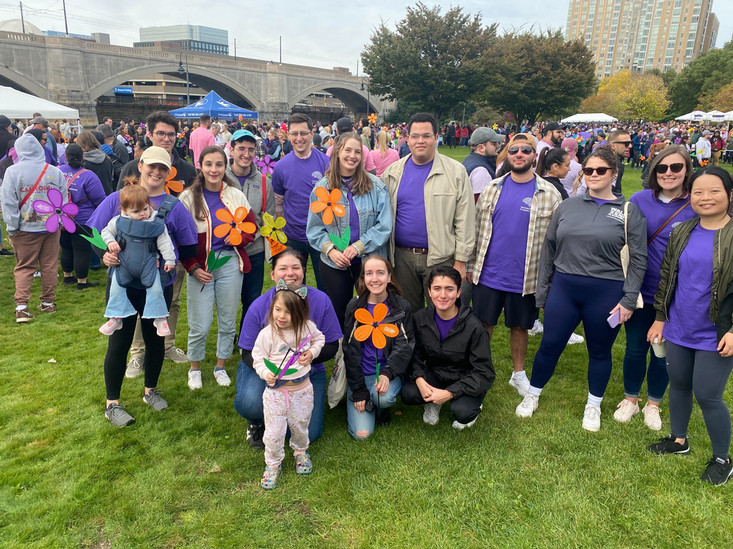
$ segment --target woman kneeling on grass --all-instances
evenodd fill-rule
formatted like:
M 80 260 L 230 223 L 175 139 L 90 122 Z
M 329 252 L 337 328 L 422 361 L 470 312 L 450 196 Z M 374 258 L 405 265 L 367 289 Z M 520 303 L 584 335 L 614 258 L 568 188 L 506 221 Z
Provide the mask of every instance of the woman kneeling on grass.
M 359 296 L 349 302 L 346 309 L 344 355 L 348 385 L 347 397 L 347 417 L 349 434 L 356 439 L 366 439 L 373 433 L 376 421 L 385 424 L 389 422 L 389 409 L 395 402 L 403 386 L 402 378 L 411 360 L 414 348 L 414 338 L 410 305 L 392 281 L 392 267 L 387 259 L 377 254 L 366 257 L 357 282 Z M 373 317 L 376 304 L 387 305 L 387 315 L 377 322 L 396 325 L 399 331 L 395 337 L 385 338 L 386 342 L 383 348 L 376 348 L 371 337 L 361 342 L 354 336 L 359 324 L 354 315 L 357 309 L 366 309 Z M 381 365 L 377 379 L 377 364 Z
M 722 396 L 733 366 L 733 224 L 729 213 L 733 196 L 733 181 L 726 171 L 716 166 L 699 170 L 691 179 L 691 206 L 699 217 L 678 225 L 671 234 L 661 267 L 661 278 L 655 300 L 656 318 L 647 335 L 650 342 L 666 340 L 667 369 L 670 381 L 669 400 L 671 435 L 648 447 L 650 451 L 659 454 L 685 454 L 689 452 L 687 433 L 694 395 L 700 406 L 712 445 L 713 455 L 700 479 L 715 485 L 724 485 L 733 473 L 729 451 L 731 440 L 731 416 Z
M 459 430 L 473 426 L 480 412 L 485 394 L 493 384 L 495 374 L 491 358 L 489 335 L 469 306 L 461 305 L 459 301 L 461 281 L 460 273 L 452 267 L 437 267 L 431 271 L 428 281 L 429 305 L 414 315 L 415 347 L 411 365 L 410 379 L 403 388 L 401 395 L 404 404 L 412 405 L 425 404 L 423 421 L 431 425 L 438 424 L 441 406 L 450 400 L 450 408 L 455 418 L 452 426 Z

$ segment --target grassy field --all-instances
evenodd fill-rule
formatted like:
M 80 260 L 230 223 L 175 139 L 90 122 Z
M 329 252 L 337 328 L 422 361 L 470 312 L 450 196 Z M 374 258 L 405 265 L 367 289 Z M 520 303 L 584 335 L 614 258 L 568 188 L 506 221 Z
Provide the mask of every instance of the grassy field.
M 159 387 L 171 408 L 156 414 L 141 401 L 143 379 L 125 380 L 121 399 L 137 422 L 124 429 L 113 428 L 104 416 L 103 360 L 107 338 L 96 330 L 103 320 L 104 289 L 82 291 L 58 286 L 58 313 L 39 316 L 29 325 L 15 325 L 13 314 L 12 258 L 0 258 L 0 472 L 0 548 L 325 547 L 414 548 L 733 547 L 733 485 L 713 489 L 698 480 L 712 450 L 697 406 L 690 425 L 691 453 L 686 456 L 658 457 L 647 452 L 644 447 L 661 435 L 649 431 L 638 416 L 628 425 L 617 424 L 611 416 L 623 393 L 621 374 L 624 340 L 623 330 L 614 347 L 614 372 L 604 400 L 601 432 L 593 434 L 580 428 L 587 392 L 585 347 L 580 344 L 567 348 L 533 418 L 521 421 L 513 412 L 521 399 L 507 383 L 512 368 L 506 327 L 498 327 L 491 347 L 498 380 L 485 399 L 483 412 L 473 429 L 455 432 L 446 410 L 435 428 L 421 423 L 422 408 L 396 405 L 391 426 L 379 428 L 368 441 L 355 442 L 347 435 L 345 404 L 326 412 L 324 436 L 310 447 L 315 471 L 309 477 L 296 477 L 291 455 L 286 458 L 279 487 L 270 493 L 259 488 L 264 456 L 245 443 L 246 424 L 232 408 L 235 387 L 221 388 L 213 380 L 215 337 L 210 337 L 202 391 L 191 392 L 186 385 L 187 365 L 165 361 Z M 639 170 L 626 169 L 624 189 L 640 189 Z M 187 330 L 184 299 L 177 344 L 185 350 Z M 528 367 L 541 339 L 530 337 Z M 226 367 L 233 378 L 237 363 L 233 356 Z M 97 270 L 90 279 L 103 283 L 106 274 Z M 41 282 L 35 281 L 34 310 Z M 662 436 L 670 429 L 665 412 Z M 465 149 L 450 153 L 462 160 Z

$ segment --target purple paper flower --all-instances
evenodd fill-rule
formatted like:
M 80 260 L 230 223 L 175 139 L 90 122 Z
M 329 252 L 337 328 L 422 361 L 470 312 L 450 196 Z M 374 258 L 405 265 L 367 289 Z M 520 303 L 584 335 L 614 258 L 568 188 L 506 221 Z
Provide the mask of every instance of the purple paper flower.
M 72 217 L 78 214 L 80 208 L 75 204 L 70 202 L 63 204 L 63 196 L 59 190 L 52 188 L 47 193 L 47 197 L 50 201 L 40 200 L 34 201 L 32 207 L 38 213 L 43 215 L 47 214 L 51 214 L 47 219 L 45 225 L 48 232 L 52 233 L 57 231 L 61 221 L 65 230 L 70 233 L 75 232 L 76 228 L 75 223 Z
M 256 160 L 257 165 L 260 169 L 260 172 L 264 175 L 269 175 L 273 173 L 275 162 L 269 156 L 265 156 L 262 160 Z

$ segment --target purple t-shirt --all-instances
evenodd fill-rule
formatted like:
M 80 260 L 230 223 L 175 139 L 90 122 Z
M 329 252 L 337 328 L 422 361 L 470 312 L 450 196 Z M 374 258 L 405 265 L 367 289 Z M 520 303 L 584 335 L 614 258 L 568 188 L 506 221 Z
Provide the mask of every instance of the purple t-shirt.
M 598 206 L 601 206 L 606 203 L 611 202 L 616 199 L 602 199 L 595 197 L 591 196 L 592 200 L 597 203 Z
M 493 230 L 479 280 L 480 284 L 497 290 L 521 294 L 523 290 L 526 253 L 531 206 L 536 184 L 536 177 L 525 183 L 515 183 L 509 175 L 504 181 L 492 218 Z
M 458 315 L 457 315 L 450 319 L 446 320 L 442 319 L 439 315 L 435 310 L 434 317 L 441 341 L 445 340 L 448 334 L 455 324 Z
M 102 203 L 106 197 L 105 191 L 99 178 L 94 172 L 82 168 L 74 169 L 66 164 L 59 167 L 63 174 L 67 183 L 69 194 L 70 201 L 79 206 L 79 212 L 75 217 L 75 221 L 80 224 L 86 224 L 88 220 L 98 205 Z M 74 177 L 78 172 L 82 172 L 78 176 Z M 68 184 L 74 178 L 70 186 Z
M 343 336 L 335 313 L 329 297 L 323 292 L 309 286 L 307 296 L 310 315 L 310 319 L 324 335 L 326 343 L 331 343 L 337 341 Z M 268 315 L 271 303 L 276 290 L 274 287 L 254 301 L 248 310 L 244 320 L 238 344 L 240 348 L 248 350 L 253 349 L 258 334 L 268 323 Z M 326 371 L 323 363 L 312 363 L 312 372 Z
M 688 203 L 685 208 L 670 221 L 648 246 L 647 268 L 641 291 L 645 303 L 654 303 L 655 296 L 661 277 L 661 265 L 671 231 L 680 223 L 696 217 L 696 215 Z M 665 221 L 689 199 L 675 200 L 668 203 L 663 202 L 654 197 L 652 189 L 646 189 L 634 194 L 628 201 L 638 206 L 647 221 L 647 240 L 653 236 Z
M 377 349 L 373 344 L 371 338 L 368 338 L 367 340 L 361 343 L 361 348 L 362 358 L 361 362 L 362 366 L 362 373 L 365 375 L 376 375 L 376 369 L 375 365 L 377 361 L 380 363 L 380 372 L 385 363 L 385 359 L 383 349 Z M 372 314 L 376 304 L 367 303 L 366 307 L 370 314 Z
M 178 246 L 198 245 L 198 236 L 194 221 L 190 213 L 180 202 L 176 202 L 166 219 L 165 225 L 171 238 L 176 246 L 173 248 L 178 259 Z M 96 228 L 101 232 L 113 217 L 120 214 L 120 203 L 119 198 L 120 190 L 109 195 L 96 209 L 87 222 L 88 227 Z M 156 211 L 167 194 L 149 197 Z M 175 271 L 171 271 L 171 284 L 175 279 Z
M 223 249 L 232 249 L 232 247 L 226 245 L 223 238 L 218 237 L 213 234 L 213 230 L 220 225 L 224 224 L 216 215 L 217 210 L 222 209 L 222 208 L 228 211 L 226 207 L 223 203 L 219 192 L 203 189 L 203 197 L 209 209 L 212 227 L 211 244 L 211 251 L 217 251 Z
M 699 224 L 693 229 L 688 242 L 679 259 L 677 284 L 669 312 L 669 321 L 665 325 L 663 334 L 666 339 L 676 344 L 697 350 L 710 351 L 717 351 L 717 331 L 709 316 L 713 270 L 713 256 L 714 240 L 716 231 L 704 229 Z
M 428 241 L 424 194 L 424 185 L 433 165 L 432 161 L 423 165 L 416 165 L 410 156 L 406 163 L 397 194 L 394 232 L 396 245 L 405 247 L 428 248 Z
M 360 230 L 359 213 L 356 207 L 351 189 L 352 181 L 348 181 L 346 188 L 347 198 L 349 205 L 349 217 L 350 237 L 349 244 L 352 244 L 358 240 L 360 235 Z
M 286 236 L 300 242 L 308 242 L 306 235 L 307 214 L 310 206 L 310 195 L 315 185 L 321 180 L 329 165 L 329 158 L 317 149 L 312 148 L 310 155 L 307 159 L 301 159 L 293 152 L 289 153 L 275 164 L 272 179 L 273 192 L 284 197 L 283 210 L 286 223 L 284 230 Z

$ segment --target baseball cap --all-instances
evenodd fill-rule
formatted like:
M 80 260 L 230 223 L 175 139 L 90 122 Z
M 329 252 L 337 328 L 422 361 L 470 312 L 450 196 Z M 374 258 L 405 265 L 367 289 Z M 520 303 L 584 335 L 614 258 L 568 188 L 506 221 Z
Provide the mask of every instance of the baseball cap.
M 147 164 L 160 164 L 165 165 L 169 170 L 171 167 L 171 156 L 165 149 L 155 146 L 149 146 L 143 153 L 140 158 L 140 162 Z
M 563 128 L 559 123 L 555 122 L 550 122 L 544 126 L 542 130 L 543 134 L 549 131 L 551 131 L 562 130 Z
M 485 143 L 489 141 L 496 143 L 504 142 L 504 137 L 498 134 L 492 129 L 485 127 L 479 127 L 473 132 L 469 141 L 469 145 L 477 145 Z
M 343 117 L 338 119 L 336 123 L 336 128 L 339 134 L 344 133 L 350 132 L 353 128 L 353 124 L 351 120 L 347 117 Z
M 536 142 L 534 136 L 526 133 L 521 133 L 514 135 L 507 145 L 507 148 L 516 145 L 520 146 L 525 144 L 531 146 L 536 152 Z M 518 139 L 519 136 L 523 136 L 523 137 Z
M 243 139 L 249 140 L 256 143 L 256 137 L 249 131 L 240 129 L 234 132 L 231 138 L 231 142 L 236 142 Z
M 702 135 L 707 136 L 707 135 L 711 135 L 711 132 L 708 130 L 704 130 L 702 133 Z
M 42 124 L 44 127 L 48 127 L 49 124 L 47 119 L 46 118 L 42 116 L 38 116 L 31 121 L 31 124 Z

